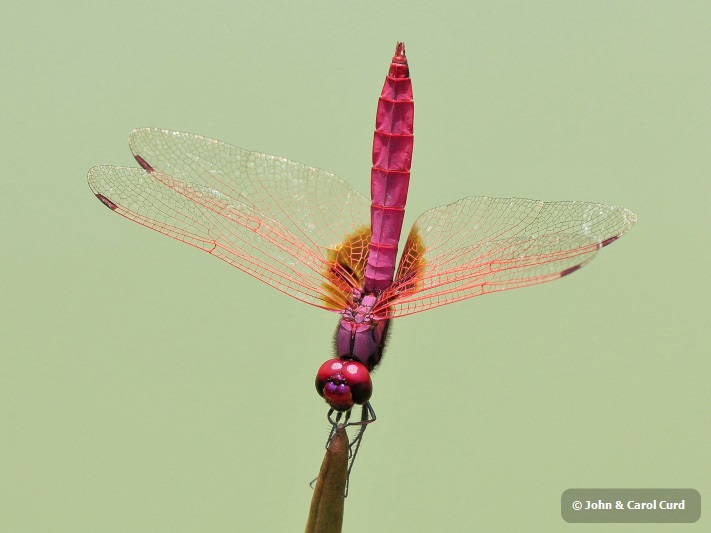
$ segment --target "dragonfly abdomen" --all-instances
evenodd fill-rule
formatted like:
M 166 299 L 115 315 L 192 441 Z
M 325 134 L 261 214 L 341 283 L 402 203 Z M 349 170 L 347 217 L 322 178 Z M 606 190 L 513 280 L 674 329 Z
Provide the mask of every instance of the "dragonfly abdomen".
M 365 291 L 377 293 L 384 290 L 392 283 L 397 253 L 397 248 L 402 226 L 409 182 L 413 142 L 414 105 L 407 61 L 403 43 L 398 43 L 378 104 L 373 146 L 373 165 L 371 173 L 371 237 L 364 284 Z

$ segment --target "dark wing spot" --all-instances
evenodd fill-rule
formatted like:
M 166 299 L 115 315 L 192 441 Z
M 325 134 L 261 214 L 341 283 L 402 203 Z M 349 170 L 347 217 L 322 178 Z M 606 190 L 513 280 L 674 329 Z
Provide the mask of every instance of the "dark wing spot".
M 116 210 L 118 206 L 105 196 L 99 193 L 95 193 L 96 197 L 106 206 L 112 210 Z
M 143 167 L 146 171 L 150 173 L 154 172 L 154 169 L 139 155 L 134 153 L 134 157 L 141 167 Z
M 611 237 L 610 237 L 601 242 L 600 247 L 603 247 L 608 245 L 613 242 L 619 238 L 619 236 L 613 236 Z
M 580 269 L 582 265 L 575 265 L 573 266 L 568 268 L 560 272 L 560 277 L 563 277 L 568 275 Z

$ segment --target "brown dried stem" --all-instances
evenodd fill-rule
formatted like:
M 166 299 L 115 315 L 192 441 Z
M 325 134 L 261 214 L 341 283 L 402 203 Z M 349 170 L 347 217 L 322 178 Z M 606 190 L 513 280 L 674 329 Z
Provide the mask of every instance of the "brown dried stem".
M 313 495 L 306 529 L 306 533 L 340 533 L 342 528 L 348 460 L 348 437 L 343 426 L 339 425 L 334 436 L 328 446 L 317 480 Z

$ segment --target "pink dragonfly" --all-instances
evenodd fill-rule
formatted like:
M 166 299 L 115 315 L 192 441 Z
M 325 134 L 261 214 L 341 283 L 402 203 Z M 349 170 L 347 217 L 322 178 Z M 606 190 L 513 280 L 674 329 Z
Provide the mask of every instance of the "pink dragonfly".
M 416 220 L 406 241 L 395 273 L 397 253 L 409 183 L 413 140 L 413 97 L 404 45 L 398 42 L 378 104 L 372 156 L 371 201 L 331 173 L 279 157 L 252 152 L 201 136 L 157 129 L 137 129 L 130 136 L 130 147 L 141 168 L 97 166 L 88 171 L 89 186 L 101 202 L 119 215 L 209 253 L 294 298 L 340 315 L 335 337 L 335 357 L 326 361 L 317 372 L 316 388 L 331 408 L 328 414 L 334 431 L 342 416 L 345 423 L 361 426 L 352 443 L 351 465 L 367 424 L 376 418 L 369 401 L 372 391 L 370 373 L 381 360 L 390 320 L 476 296 L 555 280 L 578 270 L 595 256 L 598 250 L 619 238 L 634 224 L 636 217 L 628 209 L 586 202 L 548 202 L 511 198 L 469 197 L 425 212 Z M 362 406 L 361 421 L 348 423 L 354 405 Z

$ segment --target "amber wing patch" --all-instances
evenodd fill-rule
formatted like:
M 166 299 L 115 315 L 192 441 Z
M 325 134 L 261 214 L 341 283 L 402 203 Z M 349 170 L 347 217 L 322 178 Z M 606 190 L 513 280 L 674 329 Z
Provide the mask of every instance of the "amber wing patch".
M 393 306 L 399 299 L 416 293 L 422 289 L 426 264 L 424 256 L 426 248 L 423 240 L 415 226 L 413 226 L 404 247 L 395 279 L 392 285 L 382 293 L 373 311 L 374 315 L 380 318 L 390 318 L 393 311 Z
M 363 226 L 345 237 L 343 241 L 328 251 L 328 261 L 325 276 L 329 282 L 323 284 L 325 291 L 323 298 L 329 308 L 334 310 L 343 309 L 347 304 L 353 288 L 361 288 L 363 284 L 371 237 L 371 230 L 369 226 Z
M 413 294 L 421 289 L 423 281 L 422 281 L 426 263 L 424 256 L 425 250 L 425 245 L 416 227 L 413 226 L 404 247 L 393 288 L 393 293 L 389 299 L 396 299 L 401 296 Z

